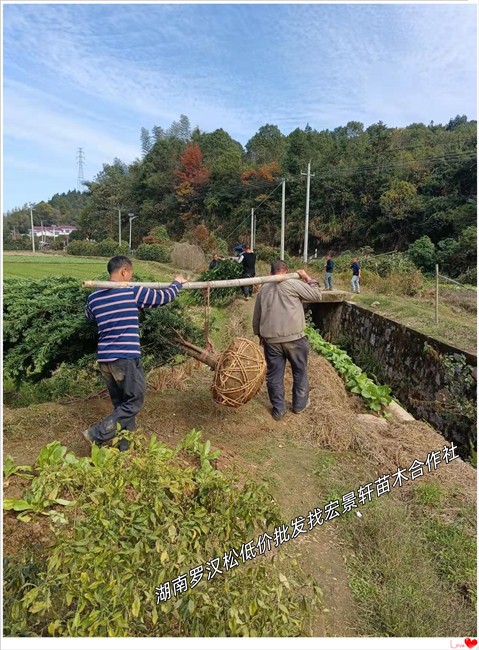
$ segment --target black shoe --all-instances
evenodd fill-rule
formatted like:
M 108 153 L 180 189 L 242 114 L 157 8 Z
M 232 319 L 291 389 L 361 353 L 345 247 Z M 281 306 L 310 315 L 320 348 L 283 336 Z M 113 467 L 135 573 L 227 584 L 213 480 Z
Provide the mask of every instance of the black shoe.
M 124 438 L 120 440 L 117 446 L 117 448 L 121 451 L 127 451 L 130 447 L 130 443 Z
M 284 411 L 280 413 L 280 412 L 274 410 L 272 411 L 272 415 L 273 419 L 277 420 L 277 421 L 281 420 L 285 416 L 287 411 L 286 412 L 286 408 Z
M 306 405 L 301 409 L 293 409 L 293 411 L 295 414 L 299 414 L 301 413 L 305 410 L 310 406 L 310 399 L 308 398 Z

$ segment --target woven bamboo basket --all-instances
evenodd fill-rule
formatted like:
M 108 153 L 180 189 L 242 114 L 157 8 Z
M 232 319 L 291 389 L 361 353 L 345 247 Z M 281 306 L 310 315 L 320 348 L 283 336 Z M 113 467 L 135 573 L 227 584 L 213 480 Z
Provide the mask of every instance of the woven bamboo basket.
M 211 388 L 214 401 L 220 404 L 236 408 L 248 402 L 258 393 L 265 379 L 266 373 L 266 365 L 262 349 L 251 341 L 244 338 L 236 338 L 220 356 L 217 363 Z
M 214 401 L 219 404 L 235 408 L 247 403 L 257 394 L 264 382 L 266 374 L 266 364 L 263 351 L 260 347 L 248 339 L 242 338 L 235 338 L 226 350 L 220 353 L 210 348 L 206 350 L 198 347 L 183 339 L 177 338 L 185 353 L 199 360 L 214 369 L 214 375 L 211 390 Z

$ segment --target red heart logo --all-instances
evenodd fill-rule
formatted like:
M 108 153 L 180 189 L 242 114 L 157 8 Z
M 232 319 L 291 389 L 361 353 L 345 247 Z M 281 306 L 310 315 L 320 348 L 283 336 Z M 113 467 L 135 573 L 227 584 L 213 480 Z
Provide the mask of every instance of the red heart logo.
M 470 649 L 476 646 L 478 642 L 476 639 L 471 640 L 470 638 L 466 638 L 465 641 L 466 646 Z

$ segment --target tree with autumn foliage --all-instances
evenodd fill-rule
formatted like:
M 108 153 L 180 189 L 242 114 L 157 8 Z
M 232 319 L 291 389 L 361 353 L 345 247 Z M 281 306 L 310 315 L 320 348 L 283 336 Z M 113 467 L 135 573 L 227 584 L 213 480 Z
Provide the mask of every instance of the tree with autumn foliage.
M 210 172 L 208 167 L 203 161 L 203 157 L 199 146 L 195 143 L 187 146 L 180 158 L 180 165 L 175 171 L 175 176 L 177 180 L 176 189 L 176 194 L 181 212 L 181 217 L 185 223 L 191 226 L 195 223 L 195 218 L 200 212 L 200 206 L 203 202 L 206 191 L 206 187 L 210 178 Z
M 281 170 L 279 165 L 276 161 L 271 163 L 265 164 L 258 167 L 253 167 L 248 169 L 241 174 L 241 180 L 243 184 L 247 186 L 252 185 L 256 185 L 263 183 L 271 183 L 279 178 Z

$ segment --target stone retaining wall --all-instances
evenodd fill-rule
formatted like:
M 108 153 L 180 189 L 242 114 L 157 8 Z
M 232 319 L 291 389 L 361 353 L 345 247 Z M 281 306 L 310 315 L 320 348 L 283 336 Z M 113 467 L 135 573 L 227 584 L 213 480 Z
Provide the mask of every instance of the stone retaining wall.
M 477 356 L 428 336 L 393 320 L 350 302 L 312 305 L 313 321 L 323 336 L 347 349 L 356 364 L 375 374 L 379 382 L 390 385 L 396 398 L 418 419 L 426 420 L 445 435 L 448 440 L 454 440 L 460 447 L 462 455 L 470 455 L 470 439 L 476 447 L 475 423 L 471 416 L 461 411 L 459 400 L 454 397 L 454 387 L 448 384 L 444 363 L 445 356 L 458 365 L 458 373 L 463 372 L 469 379 L 462 395 L 463 402 L 475 401 L 477 370 Z M 460 361 L 465 358 L 466 366 Z M 455 381 L 461 380 L 459 374 Z M 455 406 L 450 407 L 455 400 Z

